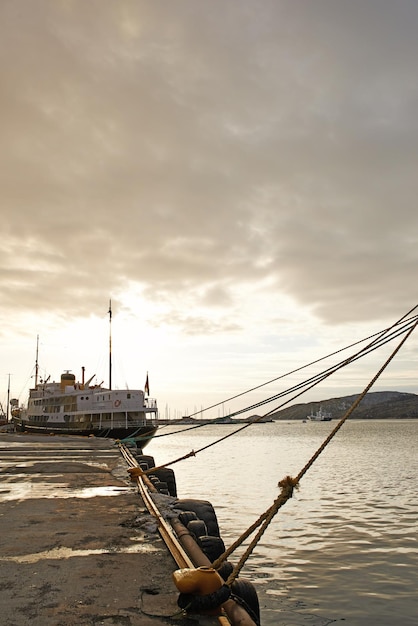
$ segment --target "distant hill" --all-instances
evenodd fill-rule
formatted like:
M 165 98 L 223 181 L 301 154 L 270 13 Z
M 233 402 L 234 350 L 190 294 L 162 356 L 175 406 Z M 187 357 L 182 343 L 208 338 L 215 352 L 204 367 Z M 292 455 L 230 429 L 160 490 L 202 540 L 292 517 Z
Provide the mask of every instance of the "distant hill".
M 381 392 L 369 392 L 348 419 L 418 419 L 418 395 L 410 393 L 404 393 L 392 391 L 385 391 Z M 299 420 L 306 419 L 307 415 L 318 410 L 321 405 L 322 409 L 331 413 L 333 419 L 340 419 L 357 398 L 359 394 L 313 402 L 293 405 L 276 412 L 269 417 L 274 420 Z

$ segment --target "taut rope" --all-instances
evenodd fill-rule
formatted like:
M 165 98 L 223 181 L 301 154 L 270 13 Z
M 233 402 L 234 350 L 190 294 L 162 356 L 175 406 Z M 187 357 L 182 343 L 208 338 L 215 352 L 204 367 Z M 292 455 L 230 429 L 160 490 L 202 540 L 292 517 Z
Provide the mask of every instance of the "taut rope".
M 196 450 L 194 450 L 176 459 L 148 470 L 144 470 L 144 474 L 151 473 L 156 469 L 160 469 L 168 467 L 208 449 L 252 426 L 278 410 L 292 401 L 330 376 L 338 370 L 351 363 L 380 346 L 397 337 L 402 333 L 406 333 L 398 348 L 395 350 L 390 358 L 373 380 L 364 393 L 373 385 L 375 381 L 409 336 L 418 324 L 418 315 L 408 320 L 400 327 L 401 323 L 410 313 L 410 311 L 391 326 L 377 334 L 371 336 L 372 341 L 360 350 L 343 361 L 312 377 L 304 382 L 296 385 L 285 392 L 282 392 L 269 400 L 277 399 L 292 391 L 300 391 L 281 404 L 268 412 L 241 426 L 235 430 Z M 245 409 L 231 414 L 236 415 L 249 409 L 258 407 L 268 401 L 263 401 Z M 362 394 L 351 409 L 354 410 L 364 396 Z M 340 423 L 335 430 L 335 432 L 340 428 L 349 415 L 347 415 Z M 190 428 L 198 428 L 204 426 L 200 424 L 194 425 Z M 329 443 L 326 440 L 324 447 Z M 331 433 L 331 438 L 333 437 L 335 433 Z
M 242 556 L 225 583 L 230 586 L 238 576 L 242 568 L 272 520 L 279 510 L 293 495 L 294 488 L 297 487 L 301 479 L 306 473 L 360 403 L 364 397 L 406 341 L 418 324 L 418 319 L 413 326 L 404 337 L 389 357 L 384 364 L 355 401 L 311 458 L 302 469 L 295 478 L 287 476 L 278 483 L 282 491 L 269 508 L 217 559 L 212 564 L 214 569 L 218 569 L 221 565 L 235 549 L 241 545 L 253 531 L 260 527 L 257 533 Z
M 383 336 L 407 319 L 418 307 L 418 305 L 415 305 L 396 322 L 389 327 L 383 330 L 350 344 L 327 355 L 317 359 L 261 384 L 251 388 L 245 391 L 230 397 L 222 401 L 207 407 L 202 410 L 194 412 L 189 415 L 191 417 L 217 407 L 270 384 L 309 367 L 320 362 L 371 339 L 375 340 L 368 345 L 371 346 L 376 342 L 376 338 Z M 248 407 L 244 410 L 246 411 L 252 408 L 256 408 L 260 404 L 256 404 L 251 407 Z M 230 415 L 236 415 L 245 411 L 239 411 L 237 412 Z M 416 315 L 408 321 L 412 321 L 417 318 Z

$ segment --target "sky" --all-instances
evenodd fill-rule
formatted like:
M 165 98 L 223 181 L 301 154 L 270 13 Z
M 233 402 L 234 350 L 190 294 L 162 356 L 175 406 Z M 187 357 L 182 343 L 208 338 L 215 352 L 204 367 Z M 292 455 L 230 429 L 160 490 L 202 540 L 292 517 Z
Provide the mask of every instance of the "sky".
M 253 402 L 253 398 L 228 399 L 391 325 L 417 304 L 418 230 L 418 76 L 418 3 L 413 0 L 165 0 L 0 0 L 0 191 L 1 213 L 0 262 L 0 397 L 4 406 L 9 379 L 12 396 L 23 402 L 33 379 L 37 340 L 40 374 L 56 380 L 65 369 L 108 382 L 109 304 L 112 300 L 112 378 L 114 387 L 143 388 L 148 371 L 151 395 L 157 398 L 162 416 L 176 417 L 221 402 L 213 417 Z M 393 348 L 392 344 L 331 378 L 298 400 L 305 402 L 361 392 Z M 414 333 L 374 389 L 417 392 L 417 340 Z M 304 371 L 255 392 L 257 400 L 283 389 L 307 375 Z

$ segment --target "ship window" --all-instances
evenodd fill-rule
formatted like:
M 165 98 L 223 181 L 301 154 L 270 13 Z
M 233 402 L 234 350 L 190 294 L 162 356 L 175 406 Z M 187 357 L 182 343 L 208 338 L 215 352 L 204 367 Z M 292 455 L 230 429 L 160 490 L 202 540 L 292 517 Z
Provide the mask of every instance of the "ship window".
M 130 399 L 131 398 L 131 394 L 129 393 L 127 393 L 127 399 Z

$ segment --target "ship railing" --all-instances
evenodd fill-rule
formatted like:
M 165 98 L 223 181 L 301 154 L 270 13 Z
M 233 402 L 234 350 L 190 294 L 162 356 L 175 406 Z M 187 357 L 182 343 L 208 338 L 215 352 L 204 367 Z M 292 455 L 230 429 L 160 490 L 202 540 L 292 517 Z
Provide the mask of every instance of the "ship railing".
M 145 398 L 144 401 L 144 406 L 149 409 L 157 409 L 157 402 L 155 398 Z
M 104 417 L 100 414 L 99 427 L 102 428 L 115 428 L 119 427 L 128 428 L 128 426 L 132 426 L 132 420 L 128 420 L 129 414 L 128 410 L 122 414 L 121 412 L 115 413 L 111 413 L 109 417 Z M 135 425 L 142 426 L 146 425 L 147 422 L 144 415 L 144 417 L 138 418 L 135 419 Z

